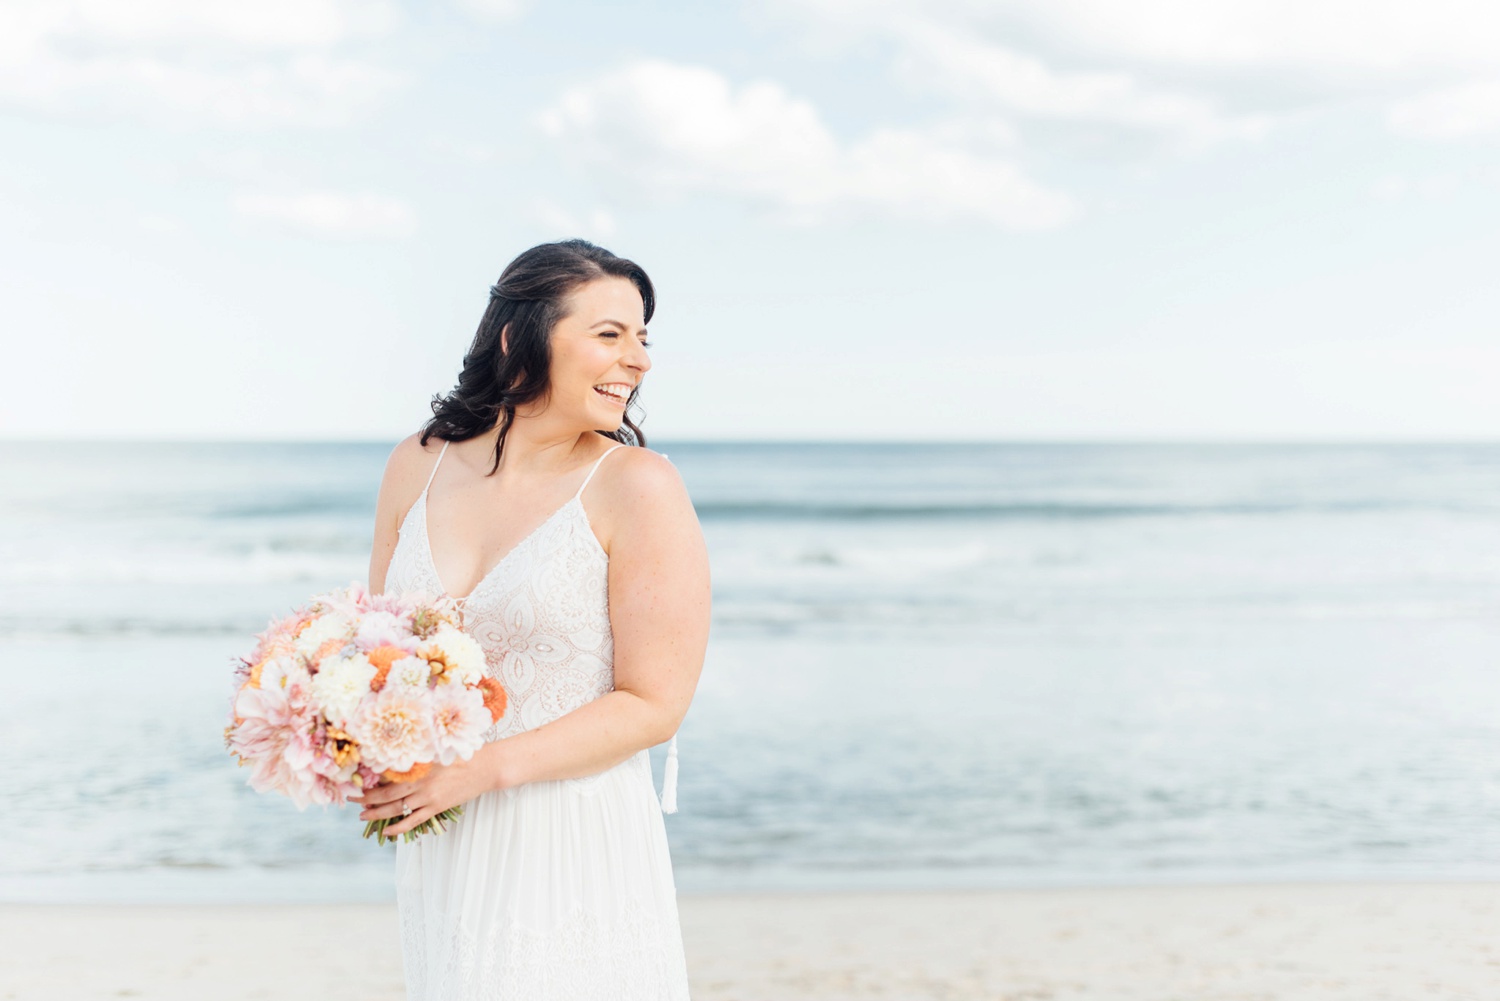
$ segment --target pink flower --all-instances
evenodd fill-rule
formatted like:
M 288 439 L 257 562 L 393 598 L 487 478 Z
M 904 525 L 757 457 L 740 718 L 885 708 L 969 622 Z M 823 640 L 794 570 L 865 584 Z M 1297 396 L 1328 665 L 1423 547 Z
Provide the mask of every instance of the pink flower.
M 360 619 L 354 641 L 359 650 L 366 652 L 382 646 L 398 646 L 414 653 L 420 641 L 412 635 L 410 619 L 387 611 L 368 611 Z
M 486 706 L 482 691 L 462 685 L 451 684 L 441 686 L 431 691 L 430 696 L 433 706 L 433 737 L 438 761 L 444 765 L 471 757 L 483 743 L 483 733 L 492 724 L 491 714 Z
M 414 598 L 391 594 L 371 595 L 368 602 L 370 612 L 386 612 L 396 615 L 405 617 L 408 629 L 410 625 L 410 616 L 415 603 Z
M 313 755 L 312 741 L 318 718 L 306 685 L 294 678 L 289 684 L 275 684 L 243 689 L 235 700 L 235 714 L 242 719 L 230 734 L 230 749 L 251 766 L 250 785 L 258 791 L 276 790 L 288 795 L 301 809 L 314 799 L 315 781 L 311 766 Z
M 303 610 L 299 610 L 282 619 L 271 621 L 266 628 L 257 638 L 257 644 L 247 660 L 253 664 L 274 656 L 283 655 L 291 649 L 292 643 L 298 633 L 311 619 L 311 614 Z
M 327 724 L 325 720 L 319 718 L 311 733 L 311 756 L 308 765 L 311 796 L 313 802 L 343 804 L 349 796 L 357 793 L 360 787 L 355 780 L 359 767 L 359 749 L 346 732 Z

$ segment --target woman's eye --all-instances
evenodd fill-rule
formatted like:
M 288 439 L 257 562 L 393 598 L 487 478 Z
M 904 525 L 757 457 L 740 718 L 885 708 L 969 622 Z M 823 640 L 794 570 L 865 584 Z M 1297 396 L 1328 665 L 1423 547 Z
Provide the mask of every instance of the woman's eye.
M 647 340 L 643 340 L 641 343 L 643 347 L 648 348 L 652 347 L 654 342 Z

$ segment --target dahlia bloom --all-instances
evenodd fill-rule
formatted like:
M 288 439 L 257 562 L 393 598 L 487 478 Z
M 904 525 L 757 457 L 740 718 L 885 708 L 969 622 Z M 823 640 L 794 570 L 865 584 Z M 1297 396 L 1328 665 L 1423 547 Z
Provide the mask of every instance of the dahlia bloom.
M 505 692 L 498 681 L 485 675 L 485 655 L 478 642 L 460 629 L 456 603 L 444 596 L 372 595 L 358 583 L 314 597 L 306 606 L 270 624 L 256 638 L 250 655 L 236 659 L 226 748 L 250 769 L 249 784 L 258 791 L 276 791 L 288 796 L 301 809 L 310 803 L 339 804 L 381 782 L 418 780 L 434 767 L 469 759 L 483 744 L 483 731 L 504 712 Z M 405 837 L 439 830 L 463 812 L 458 805 L 423 823 Z M 367 823 L 364 836 L 380 833 L 391 820 Z
M 484 743 L 483 734 L 492 722 L 482 691 L 459 684 L 442 685 L 434 691 L 432 737 L 438 762 L 444 765 L 472 756 Z
M 380 770 L 407 771 L 418 762 L 431 760 L 435 753 L 433 726 L 433 705 L 426 696 L 426 692 L 388 687 L 370 699 L 362 701 L 355 713 L 349 720 L 348 731 L 360 745 L 363 758 L 371 767 Z
M 339 727 L 345 726 L 363 698 L 371 693 L 371 683 L 378 669 L 364 655 L 331 657 L 323 662 L 311 684 L 313 693 L 320 704 L 329 722 Z

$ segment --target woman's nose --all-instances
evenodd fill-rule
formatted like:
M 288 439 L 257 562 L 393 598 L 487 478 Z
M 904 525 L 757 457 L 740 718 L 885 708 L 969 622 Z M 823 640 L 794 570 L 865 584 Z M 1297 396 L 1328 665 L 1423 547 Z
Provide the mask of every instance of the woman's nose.
M 649 370 L 651 366 L 651 360 L 646 348 L 637 343 L 636 347 L 627 362 L 631 366 L 638 369 L 643 373 Z

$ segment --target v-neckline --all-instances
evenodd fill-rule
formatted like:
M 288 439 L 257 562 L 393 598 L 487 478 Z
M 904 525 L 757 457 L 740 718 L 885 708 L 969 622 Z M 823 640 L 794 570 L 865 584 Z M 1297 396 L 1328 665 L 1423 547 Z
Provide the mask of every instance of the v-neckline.
M 429 569 L 443 596 L 464 605 L 519 551 L 574 503 L 580 501 L 580 496 L 576 494 L 540 523 L 500 558 L 475 584 L 465 596 L 454 597 L 444 583 L 436 566 L 430 539 L 427 504 L 428 491 L 425 487 L 420 499 L 422 505 L 421 524 Z

